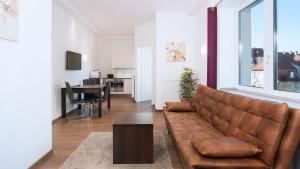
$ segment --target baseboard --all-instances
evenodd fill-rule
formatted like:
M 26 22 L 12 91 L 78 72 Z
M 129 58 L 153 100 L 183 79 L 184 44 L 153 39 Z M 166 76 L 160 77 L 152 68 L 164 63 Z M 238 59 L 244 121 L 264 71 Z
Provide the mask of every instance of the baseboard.
M 42 162 L 44 161 L 42 160 L 45 160 L 53 151 L 53 149 L 51 149 L 51 150 L 47 152 L 47 153 L 34 163 L 27 169 L 30 169 L 35 168 L 37 166 Z
M 163 112 L 163 109 L 156 109 L 155 104 L 152 105 L 154 111 L 159 112 Z
M 61 117 L 57 117 L 57 118 L 52 120 L 52 124 L 53 124 L 60 120 L 62 117 L 60 116 Z

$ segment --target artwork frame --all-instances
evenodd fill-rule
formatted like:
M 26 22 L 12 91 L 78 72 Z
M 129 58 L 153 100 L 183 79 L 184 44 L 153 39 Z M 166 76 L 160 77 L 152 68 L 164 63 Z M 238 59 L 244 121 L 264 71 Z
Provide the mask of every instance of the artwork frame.
M 187 58 L 186 57 L 186 43 L 182 42 L 168 42 L 166 45 L 166 56 L 167 62 L 185 62 Z
M 19 0 L 0 0 L 0 39 L 3 39 L 12 41 L 17 42 L 19 39 Z

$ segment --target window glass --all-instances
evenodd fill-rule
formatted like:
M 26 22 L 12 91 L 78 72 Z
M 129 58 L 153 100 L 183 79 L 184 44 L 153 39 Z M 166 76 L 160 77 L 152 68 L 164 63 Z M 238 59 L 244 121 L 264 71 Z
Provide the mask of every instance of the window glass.
M 275 41 L 276 45 L 275 50 L 275 57 L 274 61 L 275 65 L 274 67 L 275 81 L 275 90 L 287 91 L 292 92 L 300 92 L 300 30 L 300 24 L 299 20 L 300 16 L 300 9 L 299 11 L 300 4 L 300 0 L 276 0 L 276 5 L 275 28 L 276 36 Z
M 253 87 L 262 88 L 264 84 L 264 50 L 263 46 L 264 40 L 264 5 L 263 1 L 258 1 L 240 11 L 239 16 L 240 20 L 239 24 L 240 30 L 239 36 L 240 46 L 240 76 L 239 80 L 240 85 Z

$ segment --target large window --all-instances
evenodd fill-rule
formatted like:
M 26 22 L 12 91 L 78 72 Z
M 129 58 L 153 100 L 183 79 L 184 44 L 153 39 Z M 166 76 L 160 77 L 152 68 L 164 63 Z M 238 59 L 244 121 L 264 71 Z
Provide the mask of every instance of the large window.
M 264 5 L 263 1 L 257 1 L 250 5 L 239 12 L 239 16 L 240 20 L 239 25 L 240 39 L 239 37 L 240 55 L 240 85 L 252 87 L 263 88 L 264 84 L 264 36 L 263 37 L 264 29 Z
M 299 11 L 300 7 L 300 0 L 276 0 L 275 11 L 275 36 L 276 34 L 275 43 L 275 61 L 274 59 L 275 84 L 274 86 L 276 90 L 286 91 L 293 92 L 300 92 L 300 30 L 300 21 L 299 23 L 300 13 Z
M 292 98 L 299 99 L 300 87 L 300 24 L 299 20 L 300 16 L 300 0 L 247 0 L 238 7 L 238 12 L 239 20 L 238 24 L 239 28 L 239 83 L 238 88 L 257 92 L 261 92 L 269 94 Z

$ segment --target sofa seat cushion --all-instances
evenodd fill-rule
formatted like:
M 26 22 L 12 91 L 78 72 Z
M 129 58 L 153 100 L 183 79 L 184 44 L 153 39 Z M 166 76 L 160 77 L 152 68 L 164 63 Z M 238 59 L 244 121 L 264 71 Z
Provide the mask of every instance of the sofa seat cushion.
M 190 140 L 181 140 L 176 142 L 184 159 L 189 165 L 195 167 L 193 168 L 206 169 L 214 168 L 223 169 L 221 168 L 228 169 L 241 169 L 245 168 L 250 169 L 264 169 L 268 168 L 262 161 L 257 159 L 257 158 L 252 157 L 248 158 L 208 158 L 201 155 L 198 152 L 193 146 Z
M 182 120 L 194 118 L 199 118 L 199 115 L 197 113 L 193 112 L 184 112 L 178 113 L 167 111 L 165 109 L 164 114 L 167 120 L 173 120 L 171 119 L 177 120 L 181 120 L 182 118 Z
M 187 102 L 166 102 L 166 107 L 167 111 L 178 112 L 192 112 L 193 110 L 191 103 Z
M 206 157 L 225 158 L 229 158 L 248 157 L 252 157 L 262 152 L 262 150 L 253 145 L 250 144 L 237 138 L 231 137 L 213 137 L 211 138 L 206 138 L 202 139 L 192 140 L 192 144 L 200 154 Z
M 181 139 L 190 139 L 190 140 L 199 138 L 216 137 L 221 137 L 225 135 L 223 134 L 216 129 L 207 122 L 200 117 L 199 114 L 193 112 L 189 113 L 181 113 L 167 112 L 165 113 L 166 119 L 170 125 L 170 127 L 174 134 L 175 138 L 177 137 Z

